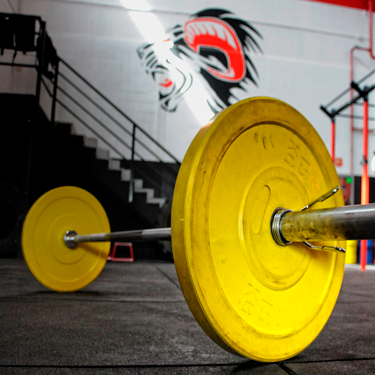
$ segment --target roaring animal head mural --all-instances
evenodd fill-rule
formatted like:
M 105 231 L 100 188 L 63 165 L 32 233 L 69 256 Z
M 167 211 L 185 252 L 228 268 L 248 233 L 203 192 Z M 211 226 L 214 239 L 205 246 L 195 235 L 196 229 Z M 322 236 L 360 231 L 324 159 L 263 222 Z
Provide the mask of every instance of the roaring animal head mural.
M 235 95 L 235 89 L 247 91 L 250 85 L 257 85 L 258 72 L 251 58 L 251 54 L 262 51 L 256 39 L 262 38 L 260 33 L 247 22 L 236 17 L 232 12 L 221 9 L 206 9 L 191 16 L 189 20 L 183 25 L 177 25 L 166 31 L 168 38 L 160 43 L 151 43 L 140 46 L 137 51 L 145 70 L 159 84 L 159 99 L 162 108 L 169 112 L 175 111 L 186 92 L 195 84 L 201 84 L 208 93 L 207 101 L 212 111 L 216 113 L 238 100 Z

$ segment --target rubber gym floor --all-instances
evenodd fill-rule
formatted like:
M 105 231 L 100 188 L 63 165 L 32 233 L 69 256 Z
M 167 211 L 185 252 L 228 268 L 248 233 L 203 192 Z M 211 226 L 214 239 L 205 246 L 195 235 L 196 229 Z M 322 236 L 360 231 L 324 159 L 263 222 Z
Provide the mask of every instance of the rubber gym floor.
M 362 272 L 355 266 L 346 267 L 343 285 L 337 303 L 330 319 L 316 340 L 303 352 L 291 359 L 281 363 L 259 363 L 227 353 L 210 340 L 197 324 L 189 310 L 181 292 L 173 263 L 163 262 L 138 262 L 130 263 L 108 262 L 100 276 L 90 285 L 81 291 L 70 293 L 55 293 L 40 285 L 33 277 L 22 259 L 0 259 L 0 374 L 255 374 L 259 375 L 272 374 L 278 375 L 295 374 L 375 374 L 375 269 Z

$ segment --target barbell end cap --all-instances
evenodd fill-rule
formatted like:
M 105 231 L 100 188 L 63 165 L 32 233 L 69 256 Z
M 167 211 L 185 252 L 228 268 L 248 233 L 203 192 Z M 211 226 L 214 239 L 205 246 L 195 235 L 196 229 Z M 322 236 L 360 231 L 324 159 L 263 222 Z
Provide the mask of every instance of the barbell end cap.
M 276 244 L 280 246 L 285 246 L 290 244 L 293 242 L 290 242 L 286 241 L 281 232 L 281 222 L 284 215 L 289 212 L 293 212 L 293 210 L 287 209 L 281 208 L 283 207 L 277 207 L 271 217 L 271 224 L 270 222 L 272 236 Z
M 71 249 L 75 249 L 79 243 L 75 242 L 75 237 L 73 236 L 77 235 L 77 232 L 73 231 L 67 231 L 64 236 L 64 241 L 66 246 Z

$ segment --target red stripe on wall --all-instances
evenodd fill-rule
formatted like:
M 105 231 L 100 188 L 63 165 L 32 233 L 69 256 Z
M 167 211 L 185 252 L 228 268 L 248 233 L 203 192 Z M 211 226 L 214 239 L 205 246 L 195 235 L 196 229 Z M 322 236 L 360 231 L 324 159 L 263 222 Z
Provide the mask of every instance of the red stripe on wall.
M 322 2 L 330 4 L 348 7 L 359 9 L 368 9 L 368 0 L 308 0 L 311 1 Z M 373 8 L 374 10 L 375 1 L 373 0 Z

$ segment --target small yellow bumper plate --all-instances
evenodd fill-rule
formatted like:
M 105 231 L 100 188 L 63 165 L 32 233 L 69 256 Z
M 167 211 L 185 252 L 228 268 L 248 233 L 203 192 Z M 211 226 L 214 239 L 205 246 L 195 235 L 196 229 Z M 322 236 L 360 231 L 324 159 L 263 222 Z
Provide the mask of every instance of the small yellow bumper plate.
M 104 209 L 95 197 L 83 189 L 68 186 L 51 190 L 36 201 L 28 213 L 22 230 L 22 245 L 24 258 L 34 277 L 45 286 L 56 291 L 69 292 L 81 289 L 91 283 L 100 273 L 106 263 L 110 247 L 110 242 L 81 243 L 74 249 L 69 249 L 64 242 L 64 236 L 67 231 L 72 230 L 82 234 L 93 233 L 110 232 L 110 225 Z

